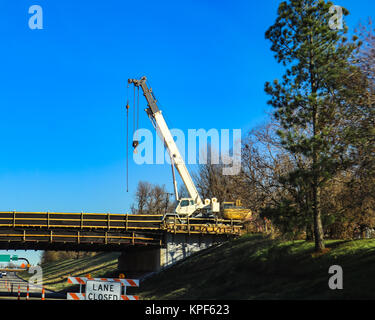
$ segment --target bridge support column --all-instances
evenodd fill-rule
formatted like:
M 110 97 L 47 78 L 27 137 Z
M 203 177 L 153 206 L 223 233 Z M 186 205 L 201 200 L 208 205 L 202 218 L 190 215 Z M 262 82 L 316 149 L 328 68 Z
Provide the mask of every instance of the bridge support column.
M 125 273 L 145 273 L 152 272 L 160 270 L 161 266 L 160 255 L 160 248 L 129 247 L 124 251 L 121 254 L 118 259 L 118 270 Z
M 178 261 L 187 257 L 194 253 L 207 248 L 213 245 L 226 241 L 227 237 L 224 235 L 176 234 L 166 234 L 164 240 L 164 244 L 162 248 L 154 247 L 145 247 L 137 246 L 128 248 L 118 257 L 118 270 L 126 274 L 133 273 L 142 273 L 155 272 L 174 264 Z
M 162 268 L 169 266 L 180 260 L 185 258 L 189 256 L 194 253 L 207 248 L 215 244 L 226 241 L 227 239 L 226 235 L 210 235 L 190 234 L 192 235 L 184 234 L 173 234 L 171 233 L 166 235 L 165 240 L 165 246 L 160 249 L 161 253 L 161 264 Z

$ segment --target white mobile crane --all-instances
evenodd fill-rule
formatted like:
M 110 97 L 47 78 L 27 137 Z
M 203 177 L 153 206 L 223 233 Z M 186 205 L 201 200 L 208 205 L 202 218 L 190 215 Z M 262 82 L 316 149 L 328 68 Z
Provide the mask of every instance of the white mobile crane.
M 140 79 L 128 79 L 128 84 L 132 84 L 136 87 L 140 87 L 147 101 L 148 106 L 145 110 L 155 129 L 158 135 L 163 142 L 169 153 L 171 160 L 173 180 L 175 197 L 177 202 L 177 206 L 174 213 L 181 216 L 188 216 L 205 213 L 211 215 L 220 211 L 220 205 L 216 198 L 207 199 L 203 202 L 188 171 L 184 161 L 181 155 L 170 131 L 162 114 L 162 112 L 157 105 L 157 101 L 153 93 L 151 88 L 148 87 L 146 82 L 147 78 L 145 76 Z M 190 198 L 179 198 L 174 171 L 175 166 L 189 194 Z M 134 141 L 132 146 L 136 148 L 138 141 Z

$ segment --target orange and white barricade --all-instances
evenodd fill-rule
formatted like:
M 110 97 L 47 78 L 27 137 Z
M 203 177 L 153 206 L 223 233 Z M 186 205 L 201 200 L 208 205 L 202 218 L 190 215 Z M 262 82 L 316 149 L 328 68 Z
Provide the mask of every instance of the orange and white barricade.
M 85 293 L 76 293 L 68 292 L 67 295 L 67 299 L 70 300 L 85 300 Z
M 68 283 L 73 284 L 86 284 L 87 280 L 103 281 L 112 282 L 120 282 L 123 286 L 138 287 L 139 287 L 139 280 L 137 279 L 127 279 L 107 278 L 96 278 L 78 277 L 68 277 Z
M 67 293 L 67 299 L 70 300 L 86 300 L 85 295 L 85 293 L 74 293 L 71 292 Z M 131 295 L 121 295 L 121 300 L 139 300 L 139 296 Z
M 131 295 L 127 295 L 126 292 L 126 287 L 139 287 L 139 280 L 137 279 L 129 279 L 107 278 L 98 278 L 78 277 L 68 277 L 67 279 L 68 283 L 73 284 L 79 284 L 80 286 L 80 292 L 76 293 L 70 292 L 67 293 L 67 299 L 70 300 L 86 300 L 85 293 L 82 292 L 82 285 L 86 284 L 87 280 L 101 281 L 110 282 L 119 282 L 124 289 L 124 294 L 120 296 L 122 301 L 123 300 L 139 300 L 139 296 Z
M 121 299 L 124 300 L 139 300 L 139 296 L 129 295 L 121 295 Z

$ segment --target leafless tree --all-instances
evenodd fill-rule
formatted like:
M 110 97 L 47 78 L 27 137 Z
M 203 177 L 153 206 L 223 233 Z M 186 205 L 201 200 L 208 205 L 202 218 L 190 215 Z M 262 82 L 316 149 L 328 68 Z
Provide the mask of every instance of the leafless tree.
M 135 203 L 131 205 L 131 210 L 133 214 L 163 214 L 174 210 L 173 206 L 173 202 L 170 201 L 170 193 L 168 193 L 164 185 L 154 185 L 150 183 L 143 181 L 138 182 L 137 190 L 135 196 Z

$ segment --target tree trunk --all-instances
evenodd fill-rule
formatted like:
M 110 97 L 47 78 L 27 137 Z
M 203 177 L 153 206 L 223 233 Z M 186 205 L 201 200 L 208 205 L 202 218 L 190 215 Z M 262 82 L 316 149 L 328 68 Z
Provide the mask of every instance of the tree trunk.
M 315 248 L 315 252 L 320 252 L 324 250 L 325 248 L 324 239 L 324 235 L 321 218 L 320 197 L 320 188 L 319 188 L 316 183 L 313 187 L 313 197 L 314 195 L 313 203 L 314 225 Z
M 313 209 L 314 227 L 315 249 L 316 252 L 320 252 L 325 249 L 323 228 L 321 218 L 320 194 L 319 177 L 320 176 L 318 166 L 319 153 L 316 145 L 316 141 L 313 141 L 312 148 L 312 156 L 313 188 Z M 313 105 L 313 135 L 314 139 L 317 138 L 319 133 L 320 133 L 318 119 L 319 110 L 318 106 L 315 101 Z M 311 87 L 311 91 L 313 94 L 317 93 L 316 81 L 315 80 L 313 64 L 311 59 L 310 72 L 311 77 L 310 79 Z
M 314 232 L 311 224 L 309 222 L 306 226 L 306 241 L 313 241 L 314 239 Z

